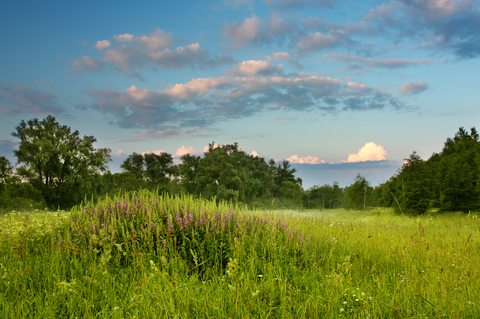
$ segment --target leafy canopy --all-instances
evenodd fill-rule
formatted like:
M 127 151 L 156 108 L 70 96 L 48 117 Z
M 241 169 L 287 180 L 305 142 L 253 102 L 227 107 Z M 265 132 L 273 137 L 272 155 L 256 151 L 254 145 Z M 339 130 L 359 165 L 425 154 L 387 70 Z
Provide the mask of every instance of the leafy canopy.
M 19 149 L 14 152 L 19 164 L 25 164 L 16 171 L 22 177 L 31 181 L 35 188 L 41 191 L 45 201 L 50 206 L 54 205 L 60 206 L 85 180 L 89 180 L 101 171 L 106 171 L 108 163 L 111 159 L 109 148 L 95 149 L 93 145 L 97 140 L 92 136 L 85 136 L 81 139 L 79 131 L 72 131 L 70 127 L 58 123 L 54 117 L 49 116 L 42 120 L 35 118 L 26 122 L 22 120 L 11 135 L 20 139 Z

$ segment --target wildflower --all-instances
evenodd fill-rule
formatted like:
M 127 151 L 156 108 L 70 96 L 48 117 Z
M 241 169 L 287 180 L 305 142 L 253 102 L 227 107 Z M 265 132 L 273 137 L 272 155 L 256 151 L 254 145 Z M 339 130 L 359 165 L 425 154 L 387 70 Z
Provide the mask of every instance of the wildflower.
M 258 275 L 259 278 L 262 278 L 264 276 L 262 275 Z
M 340 308 L 340 312 L 343 312 L 345 310 L 342 308 Z

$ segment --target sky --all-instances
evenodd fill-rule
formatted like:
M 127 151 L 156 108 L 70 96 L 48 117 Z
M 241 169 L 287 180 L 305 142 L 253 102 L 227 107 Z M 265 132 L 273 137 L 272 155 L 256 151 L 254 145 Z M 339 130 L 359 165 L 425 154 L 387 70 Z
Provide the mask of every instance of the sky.
M 424 159 L 441 150 L 446 139 L 453 136 L 461 126 L 468 129 L 477 125 L 480 113 L 480 0 L 403 0 L 385 1 L 317 0 L 233 0 L 199 1 L 46 1 L 0 1 L 0 154 L 15 162 L 13 152 L 18 146 L 18 140 L 11 135 L 20 121 L 52 115 L 61 124 L 97 139 L 96 148 L 109 147 L 112 151 L 111 172 L 121 172 L 120 165 L 129 154 L 162 151 L 172 154 L 176 162 L 186 153 L 201 155 L 208 143 L 229 144 L 236 142 L 246 153 L 278 161 L 287 160 L 295 167 L 305 189 L 315 185 L 331 184 L 336 181 L 342 186 L 350 185 L 359 172 L 374 186 L 389 179 L 414 150 Z

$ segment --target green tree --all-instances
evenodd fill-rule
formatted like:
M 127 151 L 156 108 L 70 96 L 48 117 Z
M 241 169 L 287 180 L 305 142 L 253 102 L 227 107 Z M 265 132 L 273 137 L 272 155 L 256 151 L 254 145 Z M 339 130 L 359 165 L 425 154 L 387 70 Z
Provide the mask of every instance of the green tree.
M 145 167 L 145 171 L 144 176 L 147 182 L 156 185 L 160 184 L 165 185 L 170 181 L 170 177 L 174 171 L 173 159 L 172 155 L 165 152 L 163 152 L 159 155 L 154 153 L 146 154 L 144 155 Z
M 33 119 L 26 122 L 22 120 L 11 135 L 20 139 L 19 149 L 14 152 L 18 162 L 24 164 L 22 169 L 23 175 L 27 177 L 35 188 L 40 190 L 45 201 L 50 206 L 63 206 L 77 204 L 67 200 L 70 196 L 77 192 L 78 185 L 93 175 L 98 175 L 100 171 L 106 171 L 107 163 L 111 160 L 109 148 L 95 149 L 93 145 L 97 140 L 92 136 L 85 136 L 81 139 L 79 131 L 72 131 L 70 127 L 59 124 L 54 117 L 49 116 L 42 120 Z
M 190 155 L 191 154 L 186 154 L 181 157 L 181 162 L 178 166 L 179 170 L 179 176 L 181 176 L 181 185 L 186 193 L 193 194 L 197 194 L 201 191 L 197 187 L 197 180 L 196 176 L 198 168 L 200 164 L 201 158 L 200 156 Z
M 359 172 L 355 178 L 353 185 L 346 187 L 345 191 L 346 209 L 365 210 L 371 203 L 371 198 L 372 200 L 371 194 L 373 189 L 368 182 Z
M 6 157 L 2 156 L 0 156 L 0 183 L 5 183 L 8 179 L 13 173 L 13 167 L 10 162 Z
M 172 155 L 165 152 L 163 152 L 158 155 L 154 153 L 147 153 L 143 155 L 134 152 L 126 158 L 120 167 L 126 172 L 130 173 L 138 180 L 143 180 L 146 186 L 150 188 L 158 187 L 159 185 L 166 186 L 170 180 L 170 177 L 175 174 L 177 169 L 173 164 L 173 159 Z M 134 184 L 137 185 L 138 181 Z M 118 181 L 122 179 L 117 179 Z
M 130 155 L 124 161 L 121 165 L 120 167 L 125 171 L 129 172 L 135 176 L 135 178 L 139 179 L 143 179 L 144 178 L 145 170 L 145 165 L 144 158 L 142 154 L 138 154 L 134 152 Z
M 394 206 L 397 212 L 412 215 L 416 215 L 423 214 L 428 209 L 429 203 L 429 197 L 428 182 L 426 179 L 426 167 L 425 163 L 415 151 L 413 151 L 409 158 L 405 159 L 402 169 L 398 177 L 401 182 L 402 192 L 398 199 L 400 203 L 400 206 Z
M 480 148 L 479 135 L 474 127 L 471 129 L 469 134 L 462 126 L 452 139 L 450 138 L 445 142 L 444 147 L 440 155 L 438 182 L 440 197 L 441 211 L 461 211 L 465 212 L 478 210 L 479 204 L 480 188 L 478 185 L 480 177 Z

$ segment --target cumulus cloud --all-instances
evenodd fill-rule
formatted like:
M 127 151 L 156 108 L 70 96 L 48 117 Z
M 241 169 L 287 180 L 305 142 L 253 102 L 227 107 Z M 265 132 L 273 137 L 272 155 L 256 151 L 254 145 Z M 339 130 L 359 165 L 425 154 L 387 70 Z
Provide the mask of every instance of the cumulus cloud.
M 115 41 L 119 43 L 126 42 L 132 42 L 132 41 L 134 38 L 134 36 L 130 34 L 122 34 L 120 35 L 115 35 L 112 37 Z
M 420 42 L 419 47 L 438 53 L 452 52 L 460 59 L 474 58 L 480 55 L 480 13 L 477 5 L 479 1 L 471 0 L 399 0 L 392 1 L 388 4 L 383 4 L 372 10 L 358 25 L 371 33 L 403 41 L 408 38 Z
M 209 145 L 206 145 L 203 149 L 203 153 L 205 153 L 209 151 Z M 216 143 L 214 143 L 212 147 L 213 147 L 213 149 L 220 147 L 220 145 Z
M 194 79 L 184 84 L 176 84 L 168 88 L 165 92 L 169 94 L 172 98 L 181 99 L 188 99 L 191 95 L 204 94 L 208 93 L 214 89 L 224 87 L 228 80 L 226 77 L 215 78 L 209 77 L 211 78 L 202 78 Z
M 184 155 L 189 154 L 193 155 L 200 154 L 200 152 L 199 152 L 194 148 L 192 146 L 186 147 L 183 144 L 182 146 L 178 148 L 173 156 L 176 157 L 180 157 Z
M 195 66 L 209 68 L 214 68 L 220 65 L 233 63 L 231 58 L 221 54 L 214 56 L 204 49 L 200 48 L 200 44 L 197 42 L 175 48 L 173 47 L 174 41 L 173 35 L 162 30 L 157 30 L 148 35 L 143 35 L 135 37 L 130 34 L 115 35 L 109 40 L 97 41 L 94 47 L 98 50 L 106 50 L 101 52 L 102 58 L 98 60 L 88 56 L 83 56 L 71 62 L 71 71 L 80 73 L 91 72 L 97 72 L 110 65 L 118 74 L 126 74 L 127 76 L 143 80 L 138 71 L 148 67 L 160 67 L 170 69 L 178 69 L 190 66 L 191 67 Z
M 413 83 L 415 82 L 410 82 L 402 85 L 401 87 L 397 88 L 402 94 L 409 95 L 415 95 L 421 93 L 425 91 L 429 88 L 428 84 L 424 82 L 419 82 Z
M 126 156 L 126 152 L 122 150 L 119 150 L 114 154 L 118 157 L 122 157 Z
M 103 40 L 101 41 L 97 41 L 94 47 L 98 50 L 102 50 L 106 48 L 110 47 L 111 43 L 109 40 Z
M 239 48 L 247 44 L 253 43 L 259 40 L 263 35 L 261 28 L 262 20 L 254 15 L 250 18 L 246 18 L 243 22 L 239 24 L 235 22 L 230 25 L 225 27 L 221 32 L 224 37 L 235 43 L 233 48 Z
M 366 85 L 364 84 L 352 82 L 348 82 L 347 84 L 347 88 L 348 87 L 355 90 L 359 91 L 363 91 L 367 89 Z
M 0 113 L 8 115 L 8 114 L 23 113 L 33 115 L 44 116 L 50 114 L 59 114 L 63 112 L 63 108 L 57 104 L 57 97 L 52 93 L 33 90 L 28 85 L 20 84 L 21 85 L 13 84 L 0 84 Z
M 155 154 L 159 156 L 163 153 L 167 153 L 166 152 L 165 150 L 159 150 L 150 152 L 150 150 L 145 151 L 147 152 L 143 152 L 141 153 L 143 156 L 147 154 L 151 154 L 149 153 Z
M 298 26 L 294 23 L 285 21 L 279 16 L 274 14 L 271 17 L 266 25 L 263 20 L 254 15 L 246 19 L 240 23 L 234 22 L 231 24 L 224 27 L 221 32 L 222 36 L 233 44 L 227 49 L 236 50 L 242 47 L 252 45 L 262 45 L 270 43 L 280 43 L 284 41 L 288 35 L 292 34 L 298 31 Z
M 254 150 L 250 153 L 250 156 L 257 157 L 262 157 L 259 153 Z
M 286 160 L 293 164 L 321 164 L 326 163 L 325 161 L 321 160 L 320 161 L 318 157 L 307 156 L 302 158 L 297 157 L 299 156 L 295 154 L 288 158 Z
M 119 125 L 126 128 L 138 127 L 155 130 L 136 137 L 136 139 L 178 137 L 185 133 L 190 135 L 189 129 L 202 128 L 215 125 L 219 121 L 248 117 L 260 112 L 274 110 L 318 111 L 334 113 L 346 110 L 367 110 L 382 109 L 390 106 L 397 110 L 406 107 L 403 103 L 389 93 L 378 89 L 372 89 L 361 83 L 349 82 L 345 85 L 339 79 L 307 73 L 288 75 L 282 73 L 277 76 L 268 76 L 260 75 L 264 70 L 265 64 L 239 64 L 238 70 L 234 75 L 193 79 L 186 83 L 175 84 L 158 91 L 152 91 L 134 85 L 122 92 L 109 89 L 93 89 L 85 91 L 94 101 L 92 108 L 115 117 Z M 242 72 L 249 76 L 234 76 Z
M 270 75 L 276 73 L 283 73 L 283 65 L 272 66 L 271 61 L 259 60 L 248 60 L 234 65 L 234 73 L 245 76 L 254 76 L 258 74 L 261 75 Z M 232 73 L 229 69 L 226 73 Z
M 362 147 L 357 154 L 350 154 L 346 162 L 350 163 L 357 162 L 374 161 L 378 161 L 385 160 L 388 154 L 388 150 L 384 146 L 375 144 L 374 142 L 369 142 Z

